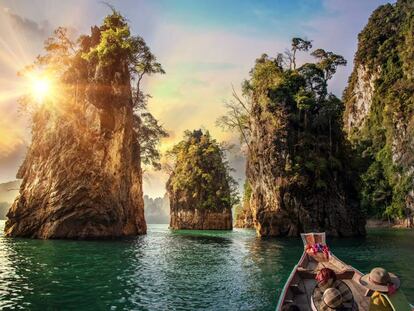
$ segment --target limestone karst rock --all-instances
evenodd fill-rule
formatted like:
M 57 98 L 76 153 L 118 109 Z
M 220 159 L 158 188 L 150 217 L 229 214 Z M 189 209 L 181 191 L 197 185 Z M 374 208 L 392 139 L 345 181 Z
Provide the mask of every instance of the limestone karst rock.
M 129 30 L 124 19 L 115 12 L 105 19 L 105 24 L 99 28 L 93 26 L 91 35 L 81 37 L 80 49 L 70 58 L 68 67 L 59 57 L 59 68 L 67 68 L 59 81 L 60 87 L 55 98 L 44 102 L 33 115 L 32 142 L 17 177 L 22 179 L 20 193 L 8 213 L 5 231 L 6 236 L 14 236 L 47 239 L 90 239 L 124 237 L 146 233 L 142 187 L 142 175 L 140 153 L 140 145 L 137 138 L 138 133 L 134 124 L 138 119 L 133 112 L 133 99 L 131 87 L 131 63 L 124 49 L 129 48 Z M 109 35 L 120 35 L 124 37 L 116 37 L 123 45 L 116 45 L 108 49 L 102 31 L 109 31 Z M 87 59 L 85 55 L 100 44 L 96 57 Z M 65 47 L 54 44 L 51 51 Z M 111 31 L 119 26 L 122 31 Z
M 345 63 L 341 56 L 317 48 L 312 54 L 321 61 L 314 63 L 306 63 L 299 67 L 286 67 L 279 57 L 275 58 L 264 55 L 256 60 L 256 64 L 250 73 L 250 79 L 243 84 L 243 100 L 236 96 L 235 103 L 245 101 L 238 107 L 233 107 L 230 113 L 239 110 L 245 112 L 228 124 L 242 124 L 242 136 L 247 146 L 247 161 L 246 174 L 249 190 L 244 199 L 246 203 L 237 224 L 240 227 L 249 226 L 252 218 L 258 236 L 296 236 L 303 232 L 316 231 L 324 231 L 331 236 L 352 236 L 365 234 L 365 217 L 360 208 L 356 186 L 358 179 L 352 166 L 353 157 L 342 130 L 342 115 L 343 103 L 335 96 L 327 92 L 327 82 L 335 72 L 337 66 Z M 335 61 L 337 65 L 331 66 Z
M 43 108 L 36 116 L 33 127 L 32 142 L 25 159 L 18 173 L 18 177 L 23 179 L 20 194 L 9 211 L 5 229 L 6 235 L 42 238 L 106 238 L 146 233 L 142 194 L 142 176 L 139 159 L 134 151 L 134 134 L 132 127 L 132 111 L 128 101 L 122 98 L 125 93 L 115 86 L 110 92 L 114 94 L 119 91 L 120 97 L 113 98 L 119 106 L 111 112 L 111 129 L 104 127 L 102 121 L 109 112 L 105 109 L 98 108 L 91 102 L 86 100 L 74 105 L 60 103 L 58 110 Z
M 201 130 L 191 132 L 187 132 L 185 139 L 172 150 L 175 162 L 173 170 L 167 183 L 167 190 L 170 202 L 170 228 L 175 229 L 225 230 L 232 230 L 232 208 L 234 197 L 234 191 L 232 188 L 232 180 L 229 175 L 227 166 L 225 162 L 223 153 L 219 145 L 212 139 L 208 133 L 204 134 Z
M 312 174 L 294 175 L 286 171 L 286 167 L 292 165 L 290 161 L 291 154 L 287 142 L 292 140 L 296 130 L 287 121 L 288 117 L 286 107 L 282 106 L 277 114 L 278 118 L 277 124 L 282 125 L 275 127 L 273 118 L 269 119 L 266 109 L 253 117 L 254 132 L 250 151 L 248 155 L 247 177 L 252 187 L 250 205 L 257 233 L 261 236 L 296 236 L 303 232 L 323 231 L 332 236 L 349 236 L 365 234 L 365 220 L 363 215 L 360 211 L 356 193 L 346 176 L 331 171 L 323 177 L 325 181 L 319 181 L 320 185 L 316 186 L 317 180 Z
M 234 227 L 236 228 L 240 228 L 253 229 L 254 227 L 254 221 L 253 214 L 252 210 L 250 206 L 251 192 L 251 187 L 248 181 L 246 180 L 244 185 L 243 198 L 241 205 L 237 206 L 235 209 L 235 216 Z
M 354 68 L 347 87 L 344 93 L 345 111 L 344 117 L 345 129 L 350 140 L 362 158 L 362 184 L 361 191 L 363 204 L 370 217 L 385 217 L 398 220 L 406 219 L 408 225 L 413 225 L 414 219 L 414 159 L 413 155 L 414 137 L 413 113 L 414 108 L 414 18 L 412 13 L 414 9 L 414 1 L 400 0 L 395 3 L 382 5 L 373 12 L 367 24 L 358 36 L 358 47 L 354 61 Z
M 252 213 L 250 206 L 243 206 L 242 210 L 236 216 L 236 218 L 234 222 L 234 227 L 237 228 L 253 229 L 254 227 L 254 221 Z

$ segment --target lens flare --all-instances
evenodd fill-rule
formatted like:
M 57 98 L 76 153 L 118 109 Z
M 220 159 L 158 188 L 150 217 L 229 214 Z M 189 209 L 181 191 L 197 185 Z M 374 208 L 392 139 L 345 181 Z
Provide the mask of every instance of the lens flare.
M 52 92 L 52 82 L 49 78 L 45 77 L 32 77 L 31 93 L 34 99 L 39 103 L 43 103 L 46 99 L 50 97 Z

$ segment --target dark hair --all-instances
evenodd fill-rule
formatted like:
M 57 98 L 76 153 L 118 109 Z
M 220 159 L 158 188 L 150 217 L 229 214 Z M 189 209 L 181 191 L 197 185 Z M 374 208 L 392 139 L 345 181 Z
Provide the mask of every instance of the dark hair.
M 323 282 L 324 283 L 330 279 L 336 280 L 336 274 L 332 269 L 326 268 L 322 268 L 317 274 L 315 279 L 319 282 Z
M 282 307 L 282 311 L 300 311 L 300 309 L 297 305 L 293 304 L 288 304 L 290 305 L 285 305 Z

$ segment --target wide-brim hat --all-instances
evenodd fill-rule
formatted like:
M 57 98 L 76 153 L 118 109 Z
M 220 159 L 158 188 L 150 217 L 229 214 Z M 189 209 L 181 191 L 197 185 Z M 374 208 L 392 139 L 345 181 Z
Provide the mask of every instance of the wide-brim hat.
M 316 285 L 312 295 L 312 304 L 317 310 L 322 311 L 348 310 L 346 311 L 356 310 L 351 290 L 350 291 L 349 287 L 343 282 L 337 279 L 331 287 L 327 289 L 323 289 Z
M 398 289 L 400 286 L 400 280 L 395 274 L 388 272 L 383 268 L 373 268 L 370 273 L 365 275 L 361 277 L 360 281 L 361 285 L 362 285 L 372 290 L 382 292 L 388 292 L 390 284 L 394 285 L 395 289 Z

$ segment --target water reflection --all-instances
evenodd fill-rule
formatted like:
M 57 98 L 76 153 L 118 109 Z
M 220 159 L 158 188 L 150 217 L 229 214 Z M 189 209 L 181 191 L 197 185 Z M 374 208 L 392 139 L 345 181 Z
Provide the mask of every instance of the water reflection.
M 253 231 L 239 229 L 224 232 L 182 231 L 170 232 L 166 226 L 150 226 L 148 235 L 129 240 L 95 242 L 89 241 L 46 241 L 4 238 L 0 236 L 0 309 L 66 309 L 89 310 L 93 309 L 132 310 L 274 310 L 278 295 L 291 270 L 298 260 L 302 251 L 301 239 L 258 239 Z M 367 271 L 379 262 L 385 267 L 402 275 L 403 287 L 410 300 L 414 301 L 414 270 L 413 233 L 385 233 L 376 231 L 365 239 L 329 240 L 336 255 L 363 271 Z
M 277 300 L 279 293 L 293 266 L 299 259 L 303 249 L 300 239 L 279 239 L 275 238 L 269 239 L 263 239 L 255 237 L 247 243 L 249 250 L 248 255 L 244 258 L 245 268 L 244 272 L 248 277 L 251 282 L 249 284 L 249 291 L 252 301 L 259 299 L 264 302 L 264 306 L 276 306 Z
M 122 292 L 123 280 L 117 278 L 123 269 L 124 260 L 121 249 L 133 245 L 129 242 L 85 242 L 63 241 L 47 241 L 16 239 L 2 239 L 1 251 L 9 254 L 6 261 L 2 260 L 1 265 L 1 275 L 12 280 L 12 284 L 9 288 L 11 294 L 3 296 L 1 301 L 16 306 L 21 306 L 25 303 L 37 306 L 47 306 L 51 309 L 59 309 L 63 303 L 68 305 L 77 306 L 81 309 L 88 309 L 89 305 L 104 306 L 116 299 L 116 293 Z M 1 286 L 9 286 L 3 282 Z M 8 267 L 12 266 L 12 271 Z

